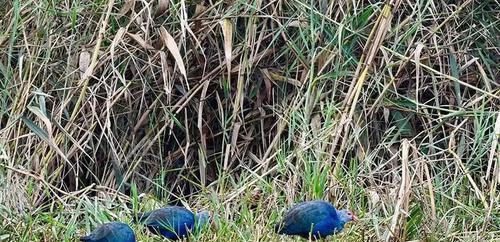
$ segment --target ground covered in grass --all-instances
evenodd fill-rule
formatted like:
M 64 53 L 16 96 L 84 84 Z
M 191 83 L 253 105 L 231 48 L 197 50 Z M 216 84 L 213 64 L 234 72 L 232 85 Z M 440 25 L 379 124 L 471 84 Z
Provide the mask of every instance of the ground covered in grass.
M 500 144 L 500 106 L 499 61 L 500 12 L 498 1 L 398 1 L 317 1 L 295 0 L 287 1 L 137 0 L 14 0 L 1 2 L 0 17 L 0 241 L 74 241 L 103 222 L 118 220 L 130 223 L 134 214 L 169 204 L 183 205 L 193 210 L 207 209 L 214 212 L 217 227 L 195 237 L 196 241 L 280 241 L 286 238 L 273 234 L 272 227 L 295 202 L 320 198 L 356 212 L 361 221 L 349 224 L 342 233 L 329 239 L 336 241 L 488 241 L 500 238 Z M 138 225 L 132 225 L 140 241 L 160 241 Z

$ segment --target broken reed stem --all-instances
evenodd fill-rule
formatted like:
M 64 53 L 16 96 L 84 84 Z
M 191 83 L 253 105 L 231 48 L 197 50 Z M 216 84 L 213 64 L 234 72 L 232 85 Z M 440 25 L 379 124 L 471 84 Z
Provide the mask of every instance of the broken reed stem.
M 392 13 L 397 10 L 399 4 L 399 0 L 387 2 L 384 6 L 374 26 L 371 31 L 366 43 L 369 43 L 365 47 L 356 71 L 353 81 L 354 85 L 351 84 L 351 87 L 347 94 L 346 101 L 343 105 L 344 109 L 343 113 L 340 117 L 338 129 L 343 130 L 342 141 L 337 158 L 336 159 L 333 174 L 336 175 L 340 167 L 346 148 L 347 139 L 350 132 L 350 126 L 358 101 L 361 91 L 366 80 L 373 60 L 380 48 L 390 26 L 390 22 L 392 18 Z M 334 141 L 332 145 L 332 151 L 335 149 L 338 139 L 335 135 Z M 335 131 L 334 134 L 341 134 L 341 132 Z M 348 113 L 347 116 L 344 114 Z

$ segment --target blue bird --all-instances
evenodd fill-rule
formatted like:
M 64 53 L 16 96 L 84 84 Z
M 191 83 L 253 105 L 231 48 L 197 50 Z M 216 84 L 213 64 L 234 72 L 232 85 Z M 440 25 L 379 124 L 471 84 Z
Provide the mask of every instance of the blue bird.
M 324 238 L 342 231 L 346 222 L 358 219 L 352 212 L 345 210 L 336 210 L 332 204 L 322 200 L 314 200 L 300 203 L 291 208 L 285 215 L 283 220 L 275 226 L 275 232 L 279 234 L 292 235 L 297 235 L 307 239 L 309 238 L 314 240 Z
M 135 235 L 133 231 L 127 224 L 120 222 L 111 222 L 103 224 L 86 236 L 81 237 L 79 241 L 86 242 L 135 242 L 136 240 Z
M 203 226 L 209 222 L 211 216 L 209 212 L 205 211 L 200 212 L 195 215 L 192 212 L 185 208 L 177 206 L 169 206 L 167 207 L 158 209 L 144 213 L 139 213 L 136 221 L 145 224 L 149 231 L 158 235 L 162 235 L 168 239 L 175 240 L 187 237 L 189 232 L 197 232 L 201 230 Z

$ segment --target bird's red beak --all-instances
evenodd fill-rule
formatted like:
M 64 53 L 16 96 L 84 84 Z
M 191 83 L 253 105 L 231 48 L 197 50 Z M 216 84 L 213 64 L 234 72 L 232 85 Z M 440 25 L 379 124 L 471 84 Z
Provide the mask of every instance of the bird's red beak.
M 357 221 L 358 219 L 359 218 L 355 215 L 353 213 L 351 219 L 352 217 L 352 221 Z

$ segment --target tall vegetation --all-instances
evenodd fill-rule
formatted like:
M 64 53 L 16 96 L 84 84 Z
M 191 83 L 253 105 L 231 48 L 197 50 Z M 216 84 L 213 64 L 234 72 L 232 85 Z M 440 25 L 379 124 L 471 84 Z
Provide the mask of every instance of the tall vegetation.
M 23 241 L 52 241 L 71 240 L 98 223 L 110 220 L 129 220 L 135 212 L 168 203 L 185 205 L 193 208 L 208 207 L 218 215 L 219 230 L 202 235 L 201 240 L 280 240 L 270 229 L 285 208 L 298 201 L 321 198 L 358 212 L 362 220 L 337 237 L 341 240 L 457 240 L 492 239 L 500 233 L 499 177 L 500 159 L 499 9 L 497 1 L 385 1 L 185 1 L 153 1 L 15 0 L 1 3 L 0 14 L 0 214 L 0 240 Z M 138 232 L 142 241 L 152 241 L 148 233 Z

